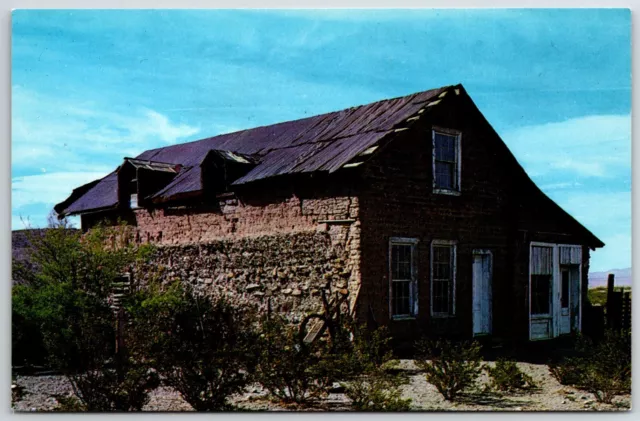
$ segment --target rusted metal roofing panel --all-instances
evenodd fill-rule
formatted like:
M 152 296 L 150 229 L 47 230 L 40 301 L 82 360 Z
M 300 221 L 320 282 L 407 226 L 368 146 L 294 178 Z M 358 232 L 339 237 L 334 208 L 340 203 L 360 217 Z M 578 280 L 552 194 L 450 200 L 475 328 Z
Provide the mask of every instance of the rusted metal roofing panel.
M 254 168 L 245 175 L 232 183 L 235 185 L 242 184 L 261 179 L 290 173 L 308 157 L 314 154 L 320 148 L 325 145 L 319 144 L 306 144 L 289 148 L 278 149 L 269 153 L 262 158 L 260 164 Z
M 99 182 L 102 180 L 98 179 L 85 184 L 74 189 L 69 197 L 62 202 L 59 203 L 54 206 L 54 210 L 58 215 L 59 217 L 63 217 L 67 207 L 76 201 Z
M 341 167 L 359 153 L 363 151 L 386 135 L 387 133 L 372 132 L 353 136 L 340 139 L 334 142 L 309 158 L 302 164 L 294 170 L 296 172 L 305 172 L 324 171 L 333 172 Z
M 207 154 L 214 149 L 233 158 L 233 154 L 246 158 L 250 156 L 256 166 L 232 184 L 241 184 L 284 174 L 320 171 L 334 172 L 360 153 L 380 140 L 409 117 L 416 113 L 430 101 L 450 87 L 436 89 L 315 116 L 216 136 L 196 141 L 145 151 L 134 159 L 127 159 L 134 164 L 167 169 L 176 164 L 192 168 L 179 172 L 172 182 L 153 197 L 166 198 L 176 194 L 196 191 L 201 189 L 200 165 Z M 104 185 L 99 183 L 74 202 L 73 209 L 79 209 L 76 204 L 82 204 L 81 209 L 89 209 L 90 204 L 117 203 L 117 193 L 108 192 L 110 196 L 106 199 L 91 198 L 96 194 L 102 194 Z M 154 165 L 147 161 L 159 163 Z
M 201 180 L 201 168 L 198 166 L 183 169 L 167 186 L 150 197 L 155 201 L 165 201 L 176 195 L 194 192 L 202 189 Z
M 145 160 L 130 158 L 125 158 L 125 161 L 131 164 L 136 168 L 141 168 L 149 170 L 173 173 L 177 173 L 179 170 L 176 166 L 176 164 Z
M 102 179 L 77 200 L 75 201 L 61 213 L 65 215 L 70 214 L 74 214 L 116 206 L 118 203 L 118 186 L 117 173 L 114 171 Z

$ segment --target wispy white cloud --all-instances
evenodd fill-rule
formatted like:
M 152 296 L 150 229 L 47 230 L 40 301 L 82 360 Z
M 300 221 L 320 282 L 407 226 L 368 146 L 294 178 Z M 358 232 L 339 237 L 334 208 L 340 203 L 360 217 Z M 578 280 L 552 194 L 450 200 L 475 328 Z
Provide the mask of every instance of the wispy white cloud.
M 13 86 L 12 99 L 12 228 L 24 228 L 25 224 L 43 226 L 54 205 L 67 197 L 74 188 L 103 176 L 113 170 L 121 161 L 124 156 L 135 156 L 149 148 L 185 140 L 199 132 L 199 128 L 188 124 L 172 121 L 168 116 L 151 109 L 138 107 L 130 111 L 116 111 L 104 104 L 85 99 L 59 98 L 26 89 L 20 86 Z
M 172 122 L 166 115 L 150 109 L 139 107 L 133 110 L 118 112 L 105 109 L 105 105 L 86 100 L 82 101 L 56 98 L 31 91 L 20 86 L 13 86 L 12 97 L 12 164 L 14 170 L 31 170 L 43 168 L 49 171 L 90 171 L 95 165 L 93 161 L 98 160 L 102 163 L 110 161 L 116 165 L 124 155 L 134 156 L 151 147 L 157 147 L 159 143 L 174 143 L 185 140 L 199 132 L 199 128 L 188 124 Z
M 631 194 L 629 186 L 631 175 L 631 119 L 629 115 L 593 115 L 564 121 L 524 127 L 505 132 L 502 137 L 529 174 L 551 198 L 603 241 L 607 245 L 593 253 L 591 271 L 608 270 L 615 266 L 625 267 L 631 264 Z
M 563 189 L 574 188 L 578 188 L 582 186 L 582 183 L 576 182 L 557 182 L 555 183 L 543 184 L 539 186 L 543 191 L 549 191 Z
M 561 192 L 549 193 L 550 197 L 566 210 L 579 221 L 594 231 L 595 235 L 602 235 L 606 233 L 626 232 L 630 234 L 631 210 L 631 192 L 589 192 L 584 190 L 576 192 Z
M 564 121 L 518 128 L 504 133 L 502 137 L 528 172 L 533 175 L 541 175 L 561 171 L 575 174 L 582 177 L 594 177 L 598 178 L 617 177 L 625 173 L 630 174 L 631 162 L 630 156 L 631 148 L 631 115 L 594 115 Z
M 594 252 L 591 267 L 591 271 L 603 271 L 618 267 L 629 267 L 631 260 L 631 192 L 591 192 L 582 190 L 575 192 L 558 190 L 549 192 L 549 196 L 581 223 L 589 229 L 605 243 L 605 247 Z
M 81 185 L 104 176 L 111 170 L 105 167 L 97 167 L 95 171 L 83 172 L 66 172 L 46 173 L 35 175 L 12 177 L 12 208 L 18 210 L 28 205 L 41 204 L 52 206 L 68 197 L 73 189 Z

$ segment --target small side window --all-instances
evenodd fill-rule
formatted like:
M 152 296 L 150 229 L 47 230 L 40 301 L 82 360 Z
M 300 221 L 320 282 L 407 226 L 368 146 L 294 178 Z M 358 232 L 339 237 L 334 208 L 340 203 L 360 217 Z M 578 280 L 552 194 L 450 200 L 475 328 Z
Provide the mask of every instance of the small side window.
M 133 209 L 137 209 L 138 207 L 138 197 L 136 193 L 130 195 L 130 208 Z
M 460 172 L 461 168 L 460 161 L 460 143 L 461 135 L 460 133 L 442 129 L 432 129 L 432 135 L 433 157 L 433 189 L 434 193 L 460 195 Z

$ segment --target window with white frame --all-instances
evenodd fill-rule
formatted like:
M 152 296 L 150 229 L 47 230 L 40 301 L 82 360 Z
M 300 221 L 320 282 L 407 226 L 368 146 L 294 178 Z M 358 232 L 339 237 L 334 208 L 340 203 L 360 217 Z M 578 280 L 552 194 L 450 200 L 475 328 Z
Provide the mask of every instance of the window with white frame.
M 432 133 L 433 151 L 433 188 L 435 193 L 454 194 L 460 193 L 460 133 L 448 130 L 437 129 L 433 129 Z
M 453 316 L 455 313 L 455 288 L 456 266 L 456 245 L 454 241 L 434 240 L 431 247 L 431 313 L 435 316 Z
M 417 314 L 417 288 L 416 281 L 417 277 L 416 262 L 416 251 L 417 239 L 405 238 L 392 238 L 389 245 L 390 285 L 390 310 L 392 318 L 413 317 Z

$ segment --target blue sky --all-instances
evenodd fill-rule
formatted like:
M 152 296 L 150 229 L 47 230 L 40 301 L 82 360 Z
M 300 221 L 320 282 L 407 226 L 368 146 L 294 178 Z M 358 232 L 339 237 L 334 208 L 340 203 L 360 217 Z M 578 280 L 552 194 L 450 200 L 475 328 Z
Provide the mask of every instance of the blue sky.
M 12 229 L 24 228 L 26 218 L 32 226 L 45 226 L 48 212 L 76 186 L 104 175 L 121 163 L 123 156 L 134 156 L 147 149 L 261 125 L 308 116 L 450 84 L 463 83 L 472 98 L 542 190 L 602 239 L 608 245 L 592 255 L 591 271 L 631 266 L 631 85 L 630 12 L 626 10 L 490 10 L 458 10 L 179 11 L 175 10 L 66 10 L 18 10 L 12 14 Z

